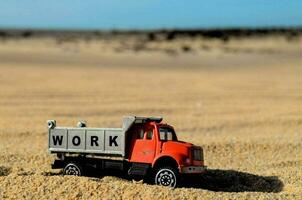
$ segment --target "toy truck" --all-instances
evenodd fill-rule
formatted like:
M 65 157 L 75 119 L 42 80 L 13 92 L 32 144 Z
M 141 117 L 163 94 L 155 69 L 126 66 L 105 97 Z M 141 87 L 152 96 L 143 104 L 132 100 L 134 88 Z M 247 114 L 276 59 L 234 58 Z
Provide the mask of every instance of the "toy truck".
M 123 124 L 122 128 L 87 128 L 85 123 L 79 122 L 77 127 L 57 127 L 55 120 L 48 120 L 48 149 L 50 153 L 57 155 L 52 166 L 53 169 L 63 169 L 63 174 L 68 175 L 75 175 L 79 176 L 84 174 L 85 170 L 94 169 L 101 171 L 104 170 L 120 170 L 126 173 L 131 177 L 135 178 L 140 177 L 151 177 L 155 184 L 165 186 L 176 187 L 181 176 L 187 174 L 202 174 L 206 169 L 204 164 L 203 149 L 198 146 L 178 140 L 173 127 L 163 122 L 161 117 L 146 117 L 128 116 L 123 118 Z

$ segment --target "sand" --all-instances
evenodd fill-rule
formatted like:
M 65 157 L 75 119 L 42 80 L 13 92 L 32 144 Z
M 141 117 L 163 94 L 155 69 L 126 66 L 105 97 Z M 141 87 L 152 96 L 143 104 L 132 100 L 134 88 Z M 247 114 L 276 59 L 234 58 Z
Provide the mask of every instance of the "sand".
M 151 42 L 146 45 L 154 50 L 138 50 L 128 49 L 118 41 L 77 41 L 59 43 L 51 38 L 35 38 L 12 40 L 2 40 L 0 44 L 0 199 L 168 199 L 298 199 L 302 197 L 302 133 L 302 67 L 302 40 L 288 41 L 282 37 L 250 38 L 226 42 L 200 39 L 177 40 L 170 42 Z M 172 189 L 132 181 L 122 176 L 103 175 L 96 177 L 77 177 L 63 176 L 60 170 L 52 170 L 50 165 L 55 157 L 47 153 L 47 136 L 46 119 L 56 119 L 59 126 L 75 126 L 78 120 L 83 119 L 88 122 L 88 126 L 103 127 L 120 127 L 122 115 L 162 115 L 166 122 L 174 126 L 180 139 L 203 146 L 205 154 L 205 162 L 209 169 L 208 173 L 198 180 L 184 182 L 180 188 Z M 190 47 L 191 51 L 181 50 L 184 44 Z

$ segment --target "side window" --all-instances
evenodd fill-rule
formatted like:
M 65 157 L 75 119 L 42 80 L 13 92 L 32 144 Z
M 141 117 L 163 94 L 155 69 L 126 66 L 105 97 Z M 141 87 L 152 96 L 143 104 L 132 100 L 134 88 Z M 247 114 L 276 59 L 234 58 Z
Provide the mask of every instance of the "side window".
M 139 127 L 141 128 L 137 128 L 136 131 L 135 135 L 136 139 L 141 139 L 152 140 L 153 138 L 153 130 L 155 129 L 148 127 L 150 128 L 145 128 Z
M 144 137 L 144 133 L 143 129 L 138 129 L 137 134 L 137 139 L 143 139 Z
M 159 128 L 160 136 L 160 140 L 166 141 L 175 140 L 176 140 L 175 138 L 175 134 L 173 130 L 168 128 Z
M 167 140 L 167 136 L 165 131 L 160 131 L 160 140 L 164 140 L 163 141 Z
M 147 132 L 146 138 L 147 140 L 151 140 L 153 137 L 153 129 L 149 130 Z

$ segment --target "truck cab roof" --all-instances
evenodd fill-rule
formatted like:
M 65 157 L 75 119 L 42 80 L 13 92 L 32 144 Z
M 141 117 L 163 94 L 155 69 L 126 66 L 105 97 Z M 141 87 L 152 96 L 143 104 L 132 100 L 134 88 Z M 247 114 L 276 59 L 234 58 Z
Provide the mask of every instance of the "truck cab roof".
M 142 124 L 150 122 L 161 123 L 163 119 L 162 117 L 150 117 L 134 116 L 125 116 L 123 119 L 123 128 L 124 132 L 125 132 L 130 129 L 130 127 L 134 124 Z

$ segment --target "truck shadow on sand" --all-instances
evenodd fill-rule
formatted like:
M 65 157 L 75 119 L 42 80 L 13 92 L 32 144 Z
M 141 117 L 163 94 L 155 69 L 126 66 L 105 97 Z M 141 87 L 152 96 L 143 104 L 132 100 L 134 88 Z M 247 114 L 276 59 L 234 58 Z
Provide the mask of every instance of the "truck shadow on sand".
M 182 183 L 178 186 L 181 188 L 190 188 L 203 189 L 211 191 L 220 192 L 258 192 L 273 193 L 277 193 L 282 191 L 284 185 L 282 181 L 276 176 L 264 176 L 256 175 L 249 173 L 232 170 L 208 169 L 206 173 L 201 176 L 194 176 L 183 178 L 180 182 Z M 97 181 L 105 176 L 112 176 L 126 180 L 131 181 L 132 179 L 125 175 L 121 173 L 105 172 L 107 173 L 96 173 L 91 171 L 91 173 L 85 175 L 94 179 L 91 180 Z M 46 172 L 42 175 L 49 176 L 55 176 L 62 175 L 62 172 L 57 173 L 51 172 Z
M 207 190 L 219 192 L 261 192 L 274 193 L 281 192 L 284 186 L 282 181 L 278 177 L 274 176 L 261 176 L 239 171 L 232 170 L 228 170 L 208 169 L 207 173 L 198 178 L 198 177 L 185 178 L 180 187 L 185 187 L 205 189 Z

